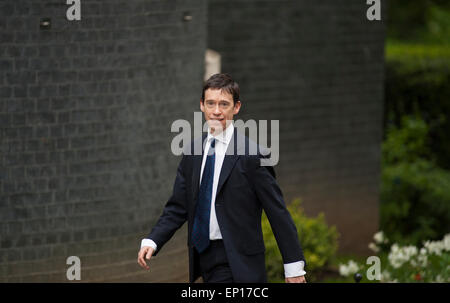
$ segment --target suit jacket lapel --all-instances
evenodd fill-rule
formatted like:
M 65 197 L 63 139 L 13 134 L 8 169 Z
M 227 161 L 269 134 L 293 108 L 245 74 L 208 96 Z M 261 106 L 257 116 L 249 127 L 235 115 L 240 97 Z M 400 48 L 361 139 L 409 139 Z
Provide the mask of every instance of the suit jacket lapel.
M 201 142 L 202 146 L 201 155 L 195 155 L 194 153 L 193 165 L 192 186 L 191 190 L 192 190 L 194 201 L 193 206 L 195 206 L 197 198 L 199 188 L 199 184 L 200 174 L 202 162 L 203 157 L 205 140 L 207 136 L 207 134 L 203 134 Z
M 234 128 L 234 132 L 227 149 L 226 155 L 225 155 L 220 174 L 216 193 L 216 197 L 218 196 L 223 185 L 229 176 L 238 158 L 240 153 L 237 151 L 241 151 L 243 146 L 241 140 L 239 145 L 237 138 L 239 137 L 240 140 L 244 138 L 237 135 L 237 130 L 238 129 Z

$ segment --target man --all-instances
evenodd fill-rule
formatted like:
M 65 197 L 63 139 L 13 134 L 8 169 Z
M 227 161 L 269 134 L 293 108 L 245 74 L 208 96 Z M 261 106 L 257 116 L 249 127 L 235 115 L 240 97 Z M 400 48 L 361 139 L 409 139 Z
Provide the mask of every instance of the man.
M 188 237 L 190 282 L 194 282 L 201 275 L 204 282 L 267 282 L 265 267 L 264 245 L 261 227 L 261 216 L 263 208 L 267 215 L 283 258 L 285 273 L 285 281 L 289 283 L 306 283 L 304 269 L 305 263 L 296 228 L 283 200 L 281 191 L 276 181 L 273 167 L 261 165 L 262 155 L 255 143 L 236 131 L 232 122 L 234 115 L 238 114 L 241 106 L 238 84 L 227 74 L 215 74 L 204 84 L 200 106 L 208 125 L 208 134 L 201 137 L 203 149 L 200 155 L 185 152 L 178 167 L 173 193 L 166 205 L 160 218 L 146 239 L 142 239 L 141 248 L 138 254 L 138 263 L 144 268 L 149 269 L 146 261 L 159 252 L 162 247 L 183 224 L 188 220 Z M 258 153 L 254 155 L 245 152 L 256 147 Z M 195 146 L 193 141 L 190 150 Z

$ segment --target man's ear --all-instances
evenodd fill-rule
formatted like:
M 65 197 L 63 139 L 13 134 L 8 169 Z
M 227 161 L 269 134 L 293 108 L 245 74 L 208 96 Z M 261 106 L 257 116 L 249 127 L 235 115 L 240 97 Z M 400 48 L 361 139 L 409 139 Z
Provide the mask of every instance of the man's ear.
M 203 101 L 204 100 L 200 99 L 200 108 L 203 113 L 204 111 L 204 106 Z
M 239 111 L 242 104 L 241 103 L 239 99 L 234 105 L 234 115 L 238 114 Z

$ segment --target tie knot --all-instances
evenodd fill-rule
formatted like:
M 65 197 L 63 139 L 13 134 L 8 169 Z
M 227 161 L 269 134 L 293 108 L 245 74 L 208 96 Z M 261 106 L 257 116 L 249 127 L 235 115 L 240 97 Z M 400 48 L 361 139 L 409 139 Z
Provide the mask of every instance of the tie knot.
M 212 138 L 210 145 L 210 147 L 209 147 L 207 155 L 210 156 L 214 155 L 215 153 L 215 141 L 217 140 L 213 139 Z

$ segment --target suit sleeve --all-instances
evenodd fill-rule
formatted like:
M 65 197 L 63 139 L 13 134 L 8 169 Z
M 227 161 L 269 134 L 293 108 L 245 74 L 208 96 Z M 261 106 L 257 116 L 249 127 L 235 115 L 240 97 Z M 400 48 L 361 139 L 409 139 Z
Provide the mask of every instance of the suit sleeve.
M 251 158 L 251 179 L 257 196 L 267 216 L 285 264 L 300 261 L 304 261 L 306 263 L 298 236 L 297 229 L 289 212 L 286 207 L 281 190 L 276 180 L 275 172 L 273 166 L 261 166 L 261 160 L 264 156 L 259 155 Z
M 156 255 L 164 245 L 185 222 L 187 220 L 186 187 L 184 173 L 184 167 L 185 157 L 184 155 L 178 167 L 172 194 L 164 208 L 162 214 L 150 233 L 146 238 L 151 239 L 157 244 L 157 251 L 152 255 Z

